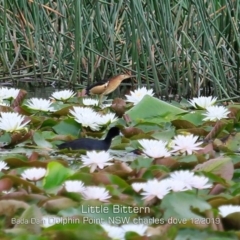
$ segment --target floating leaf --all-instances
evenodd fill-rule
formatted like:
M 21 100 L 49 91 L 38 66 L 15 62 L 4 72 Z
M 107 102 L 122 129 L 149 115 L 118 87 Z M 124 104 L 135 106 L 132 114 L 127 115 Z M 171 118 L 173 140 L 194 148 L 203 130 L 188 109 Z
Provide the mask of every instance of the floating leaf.
M 144 179 L 152 179 L 156 177 L 157 178 L 167 175 L 170 171 L 166 166 L 162 165 L 153 165 L 149 167 L 148 167 L 144 173 L 142 177 Z
M 140 119 L 155 118 L 153 117 L 162 116 L 166 116 L 168 119 L 171 113 L 174 117 L 178 114 L 185 113 L 186 111 L 176 107 L 172 105 L 153 97 L 146 95 L 139 103 L 125 113 L 130 117 L 131 121 L 136 121 Z
M 116 185 L 120 188 L 124 189 L 125 188 L 129 187 L 129 184 L 125 181 L 119 177 L 115 175 L 108 174 L 108 177 L 111 183 L 111 184 Z
M 22 159 L 15 157 L 17 158 L 11 157 L 13 158 L 6 158 L 5 161 L 8 165 L 9 166 L 12 168 L 23 167 L 46 167 L 47 163 L 46 162 L 34 161 L 26 161 L 28 160 L 23 161 Z
M 47 199 L 47 200 L 43 202 L 42 207 L 46 209 L 46 211 L 50 212 L 51 213 L 56 213 L 60 211 L 61 210 L 73 207 L 75 207 L 79 204 L 78 203 L 68 198 L 64 197 L 52 197 L 54 198 Z
M 190 113 L 184 114 L 178 117 L 180 118 L 177 119 L 181 120 L 186 121 L 194 125 L 195 126 L 199 126 L 203 124 L 203 119 L 205 116 L 201 114 L 205 112 L 206 111 L 197 110 L 195 111 L 191 111 Z
M 60 239 L 67 240 L 80 240 L 78 239 L 84 240 L 88 240 L 93 239 L 93 235 L 95 240 L 105 240 L 109 239 L 106 232 L 102 229 L 100 225 L 91 221 L 91 225 L 87 220 L 92 220 L 89 218 L 85 218 L 84 222 L 80 219 L 74 218 L 76 219 L 70 219 L 65 223 L 63 224 L 59 223 L 45 229 L 44 230 L 44 234 L 49 238 L 45 239 L 40 239 L 43 240 L 51 239 L 56 240 Z M 26 239 L 21 239 L 24 240 Z
M 50 162 L 47 167 L 47 171 L 46 176 L 45 176 L 43 181 L 44 183 L 44 187 L 45 189 L 49 189 L 57 187 L 61 185 L 73 172 L 72 170 L 66 167 L 59 163 L 54 161 L 55 162 Z
M 225 179 L 230 180 L 232 179 L 234 170 L 233 164 L 230 158 L 226 157 L 220 157 L 218 158 L 217 158 L 209 160 L 208 161 L 201 164 L 196 165 L 193 171 L 201 171 L 210 172 L 220 176 Z
M 195 155 L 189 155 L 185 156 L 182 156 L 177 158 L 177 161 L 180 162 L 190 163 L 193 162 L 198 162 L 197 156 Z
M 148 168 L 152 165 L 153 159 L 151 158 L 142 157 L 138 157 L 138 158 L 134 160 L 131 164 L 131 166 L 133 169 L 140 170 L 142 168 Z
M 190 122 L 186 120 L 177 119 L 172 121 L 173 126 L 174 126 L 178 129 L 183 129 L 181 128 L 186 129 L 191 128 L 195 128 L 196 126 Z
M 10 133 L 6 132 L 0 136 L 0 143 L 1 145 L 0 148 L 3 144 L 3 146 L 8 145 L 11 141 L 11 137 Z
M 55 125 L 59 122 L 53 119 L 47 119 L 43 121 L 40 127 L 42 129 L 46 127 L 46 128 L 55 126 Z
M 33 135 L 33 139 L 35 143 L 38 146 L 42 148 L 46 148 L 48 149 L 53 147 L 51 143 L 45 140 L 41 132 L 35 132 Z
M 54 131 L 58 134 L 67 135 L 71 135 L 75 137 L 78 137 L 79 135 L 80 125 L 78 123 L 77 124 L 73 118 L 69 118 L 62 121 L 61 121 L 53 127 Z
M 225 138 L 223 142 L 224 142 L 223 146 L 224 146 L 228 149 L 233 152 L 240 152 L 240 133 L 235 133 L 237 134 L 233 134 L 227 135 L 229 136 Z
M 196 229 L 187 228 L 183 228 L 178 230 L 177 235 L 174 239 L 177 240 L 187 240 L 185 239 L 192 240 L 201 240 L 205 239 L 212 240 L 238 240 L 238 238 L 236 234 L 232 232 L 226 232 L 220 231 L 222 232 L 205 231 L 200 230 Z
M 19 209 L 25 209 L 29 207 L 30 206 L 26 203 L 22 201 L 14 200 L 0 200 L 0 215 L 11 216 Z
M 69 110 L 73 107 L 70 105 L 65 104 L 64 106 L 63 104 L 61 109 L 56 111 L 53 113 L 51 114 L 54 116 L 65 116 L 69 114 Z
M 22 214 L 15 225 L 14 228 L 22 228 L 27 230 L 27 232 L 34 234 L 39 234 L 41 231 L 42 219 L 42 215 L 38 207 L 34 205 L 32 205 L 28 207 Z
M 178 219 L 188 219 L 186 220 L 193 219 L 199 219 L 199 222 L 200 221 L 205 219 L 199 215 L 198 215 L 191 210 L 194 208 L 198 209 L 201 213 L 212 208 L 211 207 L 208 203 L 197 196 L 188 193 L 182 192 L 174 192 L 167 194 L 163 199 L 161 204 L 161 208 L 165 210 L 164 213 L 164 219 L 166 220 L 172 218 L 172 217 Z M 176 204 L 181 202 L 181 205 Z
M 42 193 L 43 191 L 43 190 L 39 188 L 35 185 L 32 183 L 21 178 L 17 176 L 12 175 L 8 174 L 10 175 L 5 174 L 7 175 L 2 176 L 1 179 L 5 179 L 6 178 L 11 180 L 13 184 L 13 186 L 20 186 L 26 190 L 29 191 L 36 193 Z

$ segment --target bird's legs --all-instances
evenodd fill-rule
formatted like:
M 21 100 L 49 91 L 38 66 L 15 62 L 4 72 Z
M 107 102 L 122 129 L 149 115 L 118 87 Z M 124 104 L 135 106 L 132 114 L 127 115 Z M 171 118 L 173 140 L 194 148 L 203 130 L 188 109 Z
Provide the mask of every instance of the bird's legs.
M 102 93 L 99 97 L 99 103 L 98 104 L 100 108 L 102 105 L 102 101 L 103 95 Z

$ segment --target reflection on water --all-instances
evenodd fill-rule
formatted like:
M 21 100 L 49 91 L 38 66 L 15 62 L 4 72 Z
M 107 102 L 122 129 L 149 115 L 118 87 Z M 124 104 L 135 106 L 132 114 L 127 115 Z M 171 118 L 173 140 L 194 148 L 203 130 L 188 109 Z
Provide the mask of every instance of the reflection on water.
M 25 88 L 24 88 L 28 93 L 27 97 L 30 98 L 34 97 L 47 99 L 48 98 L 50 97 L 53 92 L 60 90 L 63 90 L 61 89 L 55 88 L 51 86 L 49 87 L 38 87 L 32 88 L 32 87 L 27 89 Z
M 72 88 L 66 87 L 63 87 L 65 86 L 60 87 L 56 85 L 52 85 L 48 84 L 47 86 L 34 86 L 34 83 L 30 82 L 22 82 L 18 81 L 16 85 L 12 85 L 12 83 L 0 83 L 0 87 L 12 87 L 25 90 L 28 92 L 27 98 L 32 98 L 32 97 L 48 99 L 51 95 L 53 92 L 58 91 L 69 89 L 69 90 L 78 91 L 83 89 L 79 87 Z M 133 87 L 131 83 L 122 83 L 120 87 L 115 91 L 113 93 L 108 96 L 112 98 L 120 97 L 124 97 L 125 95 L 130 93 L 130 90 L 135 90 L 134 85 Z
M 53 92 L 58 91 L 69 89 L 70 90 L 76 91 L 80 91 L 82 89 L 78 88 L 74 88 L 60 87 L 62 88 L 51 86 L 43 86 L 33 87 L 29 85 L 25 84 L 20 85 L 19 83 L 17 87 L 16 85 L 15 88 L 23 89 L 27 91 L 28 93 L 27 98 L 32 98 L 32 97 L 48 99 L 51 95 Z M 124 97 L 125 94 L 124 91 L 121 91 L 121 88 L 119 88 L 108 96 L 108 98 L 123 97 Z M 125 90 L 124 88 L 123 90 Z
M 16 86 L 14 86 L 14 87 L 25 90 L 28 92 L 27 98 L 31 98 L 34 97 L 38 98 L 42 98 L 46 99 L 50 97 L 53 92 L 58 91 L 69 89 L 70 88 L 58 88 L 60 87 L 50 85 L 46 86 L 37 86 L 37 87 L 30 85 L 32 84 L 21 83 Z M 73 88 L 72 90 L 74 90 Z

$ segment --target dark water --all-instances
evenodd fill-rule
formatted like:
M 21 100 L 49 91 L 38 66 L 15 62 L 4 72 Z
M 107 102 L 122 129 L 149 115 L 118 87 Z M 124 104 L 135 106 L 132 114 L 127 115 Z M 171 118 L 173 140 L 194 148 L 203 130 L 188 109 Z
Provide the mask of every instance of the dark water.
M 27 88 L 21 88 L 27 91 L 28 93 L 27 98 L 31 98 L 34 97 L 38 98 L 42 98 L 46 99 L 50 97 L 53 92 L 63 90 L 65 89 L 61 89 L 55 88 L 51 86 L 47 87 L 43 87 Z
M 27 98 L 32 98 L 32 97 L 48 99 L 51 95 L 53 92 L 58 91 L 65 90 L 70 89 L 68 90 L 72 90 L 75 92 L 80 91 L 84 88 L 78 88 L 80 87 L 75 88 L 61 87 L 60 88 L 55 86 L 50 85 L 46 86 L 40 86 L 34 87 L 28 84 L 19 84 L 16 86 L 10 86 L 8 87 L 12 87 L 26 90 L 28 93 Z M 122 84 L 124 86 L 121 86 L 116 90 L 108 96 L 115 98 L 116 97 L 125 97 L 123 96 L 127 93 L 124 91 L 128 85 Z M 131 86 L 132 85 L 128 86 L 131 87 Z M 124 87 L 124 88 L 121 87 L 125 86 Z
M 8 87 L 12 87 L 25 90 L 28 92 L 27 98 L 32 98 L 32 97 L 48 99 L 52 94 L 53 92 L 58 91 L 69 89 L 71 88 L 64 87 L 66 88 L 62 87 L 61 88 L 54 86 L 50 85 L 50 84 L 46 86 L 32 86 L 31 84 L 21 83 L 14 86 L 10 86 Z M 70 89 L 74 91 L 77 89 Z

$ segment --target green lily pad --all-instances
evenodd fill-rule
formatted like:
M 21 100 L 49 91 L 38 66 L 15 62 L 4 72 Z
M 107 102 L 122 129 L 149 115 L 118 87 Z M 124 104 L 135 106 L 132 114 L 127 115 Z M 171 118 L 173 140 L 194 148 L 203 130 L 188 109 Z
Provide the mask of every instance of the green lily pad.
M 170 104 L 153 97 L 146 95 L 139 103 L 125 113 L 128 115 L 132 121 L 136 121 L 140 119 L 147 119 L 156 117 L 160 116 L 164 116 L 167 118 L 168 115 L 176 116 L 178 114 L 186 113 L 186 111 L 176 107 Z
M 46 141 L 41 132 L 35 132 L 33 135 L 33 139 L 34 141 L 37 145 L 38 146 L 42 148 L 52 148 L 52 144 L 50 142 Z
M 46 176 L 43 181 L 44 183 L 44 187 L 45 189 L 49 189 L 57 187 L 61 185 L 73 172 L 74 171 L 70 169 L 65 167 L 61 164 L 57 162 L 51 162 L 48 164 Z
M 188 219 L 186 220 L 193 219 L 199 219 L 199 221 L 206 219 L 197 214 L 192 211 L 192 208 L 195 208 L 202 212 L 203 212 L 212 208 L 211 207 L 208 203 L 197 196 L 195 195 L 184 192 L 178 192 L 176 193 L 172 192 L 165 196 L 162 201 L 161 206 L 165 211 L 164 212 L 164 216 L 165 220 L 166 220 L 173 217 L 177 219 Z
M 78 123 L 77 124 L 73 118 L 69 118 L 62 121 L 61 121 L 53 127 L 53 128 L 57 134 L 62 135 L 69 135 L 69 134 L 75 137 L 78 137 L 79 135 L 80 125 Z

